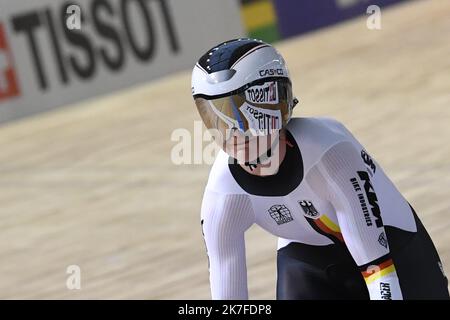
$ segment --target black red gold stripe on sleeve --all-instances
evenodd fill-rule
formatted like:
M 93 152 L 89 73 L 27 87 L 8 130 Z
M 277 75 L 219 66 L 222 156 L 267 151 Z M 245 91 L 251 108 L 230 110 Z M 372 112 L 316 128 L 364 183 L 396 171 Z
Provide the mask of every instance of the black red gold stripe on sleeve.
M 344 242 L 344 238 L 343 237 L 340 229 L 338 225 L 325 215 L 321 215 L 320 218 L 315 219 L 309 218 L 307 216 L 307 220 L 309 223 L 313 228 L 313 229 L 329 238 L 334 242 Z
M 388 275 L 394 272 L 395 272 L 395 268 L 392 258 L 378 264 L 371 264 L 369 265 L 361 272 L 365 280 L 366 284 L 369 284 L 380 278 Z

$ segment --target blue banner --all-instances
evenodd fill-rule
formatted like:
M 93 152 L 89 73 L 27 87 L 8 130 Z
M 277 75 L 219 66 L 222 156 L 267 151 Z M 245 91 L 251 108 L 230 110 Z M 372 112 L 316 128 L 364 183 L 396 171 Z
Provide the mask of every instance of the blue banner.
M 365 0 L 274 0 L 275 9 L 278 17 L 278 27 L 282 38 L 290 37 L 320 28 L 326 26 L 334 24 L 353 17 L 366 14 L 367 7 L 371 5 L 377 5 L 381 8 L 391 4 L 398 3 L 406 0 L 373 0 L 369 1 Z

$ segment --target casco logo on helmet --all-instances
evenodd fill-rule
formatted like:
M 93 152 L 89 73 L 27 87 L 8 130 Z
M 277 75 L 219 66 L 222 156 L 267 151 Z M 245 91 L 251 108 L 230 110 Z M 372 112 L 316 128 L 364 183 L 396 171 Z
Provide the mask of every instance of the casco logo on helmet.
M 272 76 L 276 75 L 279 76 L 283 76 L 284 74 L 283 69 L 279 68 L 275 69 L 267 69 L 259 70 L 259 75 L 262 77 L 268 76 Z

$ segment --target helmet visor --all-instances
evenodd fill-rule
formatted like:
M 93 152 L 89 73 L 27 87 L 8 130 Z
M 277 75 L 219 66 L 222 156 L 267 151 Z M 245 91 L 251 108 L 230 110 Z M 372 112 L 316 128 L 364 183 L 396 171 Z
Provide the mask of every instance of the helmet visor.
M 208 129 L 218 129 L 224 137 L 228 140 L 234 130 L 238 130 L 246 135 L 256 136 L 257 135 L 267 135 L 285 126 L 290 119 L 294 102 L 293 100 L 291 82 L 286 78 L 277 78 L 273 79 L 264 79 L 246 86 L 225 96 L 210 99 L 200 96 L 195 98 L 195 102 L 199 112 L 205 124 Z

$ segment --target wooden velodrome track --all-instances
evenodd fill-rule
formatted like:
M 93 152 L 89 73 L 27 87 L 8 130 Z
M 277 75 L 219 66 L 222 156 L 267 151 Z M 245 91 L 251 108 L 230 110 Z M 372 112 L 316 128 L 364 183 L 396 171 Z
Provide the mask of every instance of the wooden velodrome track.
M 190 70 L 140 87 L 34 117 L 3 125 L 0 132 L 0 298 L 57 298 L 72 299 L 89 298 L 188 299 L 209 298 L 207 263 L 199 221 L 200 201 L 209 170 L 209 165 L 172 165 L 169 152 L 175 144 L 169 137 L 175 128 L 193 129 L 193 121 L 199 119 L 190 96 Z M 294 113 L 298 116 L 327 115 L 343 121 L 364 144 L 416 209 L 433 238 L 443 260 L 446 271 L 450 273 L 450 79 L 450 2 L 445 0 L 408 2 L 382 11 L 382 31 L 369 31 L 363 18 L 278 44 L 290 67 L 296 93 L 302 100 Z M 251 298 L 274 298 L 276 239 L 253 226 L 247 235 L 248 274 Z M 66 267 L 73 264 L 81 266 L 81 290 L 67 290 L 66 285 Z

